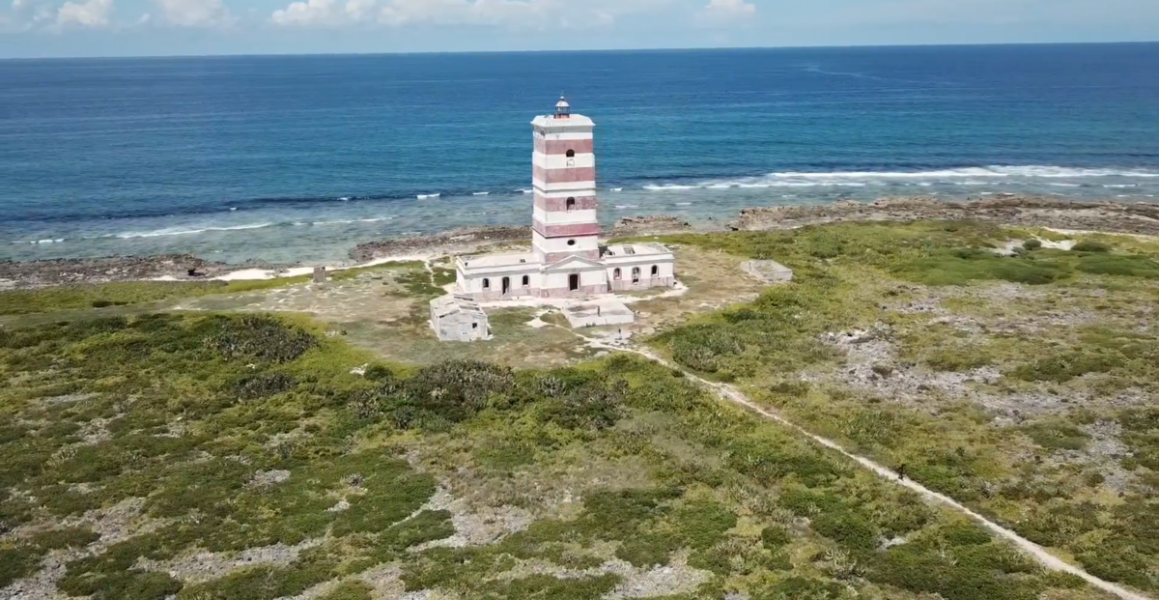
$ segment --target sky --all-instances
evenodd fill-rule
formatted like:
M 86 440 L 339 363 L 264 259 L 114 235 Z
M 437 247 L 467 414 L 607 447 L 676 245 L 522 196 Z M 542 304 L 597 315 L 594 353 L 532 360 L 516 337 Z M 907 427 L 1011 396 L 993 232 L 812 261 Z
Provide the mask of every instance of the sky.
M 0 0 L 0 31 L 0 58 L 328 53 L 427 52 L 738 47 L 1159 41 L 1159 0 Z

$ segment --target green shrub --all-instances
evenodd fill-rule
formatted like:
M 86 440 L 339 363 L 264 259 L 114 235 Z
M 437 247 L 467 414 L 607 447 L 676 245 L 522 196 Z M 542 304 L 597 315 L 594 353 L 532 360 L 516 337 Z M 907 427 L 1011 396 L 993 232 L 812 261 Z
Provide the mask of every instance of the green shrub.
M 353 580 L 344 582 L 339 585 L 331 591 L 319 597 L 318 600 L 371 600 L 373 588 L 362 581 Z
M 1080 271 L 1098 275 L 1107 275 L 1137 277 L 1152 279 L 1159 278 L 1159 263 L 1147 257 L 1130 255 L 1091 254 L 1079 257 L 1076 269 Z
M 1032 238 L 1024 241 L 1022 246 L 1025 250 L 1030 251 L 1041 249 L 1043 245 L 1042 241 L 1036 238 Z
M 1077 252 L 1100 253 L 1105 253 L 1110 252 L 1111 247 L 1105 243 L 1093 240 L 1081 240 L 1072 247 L 1072 251 Z
M 103 308 L 108 307 L 113 305 L 112 301 L 101 299 L 91 301 L 91 306 L 94 308 Z
M 265 398 L 286 392 L 294 388 L 296 384 L 294 377 L 284 372 L 274 372 L 270 373 L 260 373 L 242 377 L 235 386 L 235 392 L 240 399 L 247 400 L 255 400 Z
M 209 323 L 215 331 L 208 341 L 210 347 L 229 360 L 253 360 L 277 363 L 285 363 L 295 360 L 319 344 L 317 338 L 306 332 L 292 327 L 273 317 L 249 315 L 234 317 L 216 317 Z
M 818 533 L 835 541 L 844 548 L 857 551 L 868 551 L 877 547 L 879 540 L 879 535 L 873 524 L 860 515 L 853 512 L 827 512 L 816 516 L 812 521 L 812 526 Z
M 49 530 L 38 533 L 31 538 L 31 542 L 36 546 L 45 549 L 82 548 L 100 539 L 100 535 L 86 528 L 75 527 Z
M 754 596 L 754 600 L 836 600 L 841 597 L 844 590 L 843 586 L 836 583 L 809 578 L 793 576 L 777 582 Z
M 1091 437 L 1077 427 L 1064 422 L 1042 422 L 1023 427 L 1022 431 L 1027 435 L 1039 446 L 1049 450 L 1080 450 L 1084 448 Z
M 776 551 L 791 543 L 792 539 L 788 532 L 784 527 L 777 525 L 771 525 L 762 529 L 761 536 L 762 543 L 765 548 L 772 551 Z
M 1014 377 L 1026 381 L 1048 381 L 1058 383 L 1063 383 L 1088 373 L 1105 373 L 1122 365 L 1122 357 L 1117 353 L 1109 351 L 1094 352 L 1072 351 L 1041 359 L 1031 363 L 1020 365 L 1009 374 Z
M 944 529 L 942 533 L 945 539 L 952 544 L 956 546 L 963 546 L 987 544 L 991 542 L 991 536 L 987 531 L 972 523 L 959 523 Z
M 38 569 L 44 550 L 30 546 L 18 546 L 6 548 L 0 548 L 0 590 L 17 580 L 32 574 Z

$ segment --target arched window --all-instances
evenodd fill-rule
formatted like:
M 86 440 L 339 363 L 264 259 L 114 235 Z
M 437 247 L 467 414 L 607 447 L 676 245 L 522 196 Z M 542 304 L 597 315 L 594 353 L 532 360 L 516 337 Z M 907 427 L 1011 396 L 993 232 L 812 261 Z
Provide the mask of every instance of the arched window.
M 638 283 L 640 279 L 640 267 L 633 267 L 632 272 L 632 283 Z
M 651 268 L 651 276 L 656 278 L 659 274 L 659 270 L 658 265 L 653 265 Z
M 613 272 L 613 276 L 614 280 L 621 280 L 622 278 L 622 273 L 620 268 L 615 268 Z
M 573 149 L 568 149 L 566 153 L 566 157 L 569 158 L 574 158 L 576 153 Z
M 482 281 L 482 286 L 484 290 L 486 290 L 490 289 L 490 282 L 488 278 L 484 278 Z
M 522 286 L 526 288 L 527 287 L 529 287 L 529 276 L 525 275 L 522 278 Z
M 570 197 L 566 199 L 566 209 L 568 213 L 574 210 L 576 205 L 576 201 L 574 197 Z

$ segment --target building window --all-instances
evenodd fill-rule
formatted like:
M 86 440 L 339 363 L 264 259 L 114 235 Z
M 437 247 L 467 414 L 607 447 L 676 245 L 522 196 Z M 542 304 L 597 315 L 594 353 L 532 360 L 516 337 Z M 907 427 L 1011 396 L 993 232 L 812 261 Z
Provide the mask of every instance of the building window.
M 568 240 L 567 245 L 570 246 L 575 246 L 576 244 L 576 240 L 572 239 L 570 240 Z
M 472 323 L 472 329 L 477 329 L 478 327 L 478 323 Z
M 486 290 L 490 289 L 490 282 L 488 278 L 484 278 L 482 281 L 482 286 L 484 290 Z
M 568 213 L 574 210 L 576 205 L 576 201 L 574 197 L 570 197 L 566 199 L 566 209 Z
M 639 267 L 633 267 L 632 272 L 632 283 L 639 283 L 640 277 L 640 271 Z
M 566 153 L 566 157 L 570 158 L 574 158 L 575 156 L 575 151 L 572 149 L 568 149 Z
M 522 278 L 522 286 L 526 288 L 529 287 L 529 276 L 525 275 Z
M 656 278 L 659 274 L 659 270 L 658 265 L 653 265 L 651 268 L 651 276 Z
M 621 280 L 622 276 L 622 273 L 620 268 L 615 268 L 613 272 L 613 279 L 616 280 Z

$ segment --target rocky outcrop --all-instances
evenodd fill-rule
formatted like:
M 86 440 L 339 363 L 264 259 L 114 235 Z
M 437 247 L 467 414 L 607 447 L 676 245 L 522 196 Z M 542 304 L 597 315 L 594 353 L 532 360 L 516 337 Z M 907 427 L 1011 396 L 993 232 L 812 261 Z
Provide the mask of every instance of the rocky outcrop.
M 404 236 L 373 242 L 359 244 L 349 254 L 352 259 L 358 262 L 364 262 L 378 258 L 407 256 L 433 253 L 442 254 L 455 254 L 476 252 L 491 246 L 515 243 L 529 243 L 531 238 L 531 227 L 486 226 L 455 229 L 447 232 L 418 236 Z
M 672 233 L 680 233 L 692 231 L 693 227 L 688 221 L 671 216 L 641 216 L 621 218 L 615 225 L 609 234 L 613 237 L 623 237 Z
M 27 261 L 0 261 L 0 282 L 5 282 L 7 287 L 26 288 L 77 283 L 98 283 L 168 277 L 192 280 L 221 275 L 231 271 L 246 268 L 271 268 L 264 263 L 251 262 L 241 265 L 231 265 L 209 261 L 187 254 L 174 254 L 151 256 L 117 256 L 97 258 L 58 259 Z M 190 278 L 189 271 L 194 270 L 195 275 Z
M 729 224 L 731 229 L 743 231 L 785 229 L 815 224 L 849 221 L 880 220 L 961 219 L 990 221 L 1006 225 L 1048 227 L 1060 229 L 1085 230 L 1151 235 L 1159 235 L 1159 205 L 1147 203 L 1093 202 L 1077 202 L 1054 198 L 1003 195 L 964 201 L 951 201 L 928 197 L 887 198 L 868 203 L 849 201 L 819 205 L 794 205 L 743 209 L 738 219 Z

